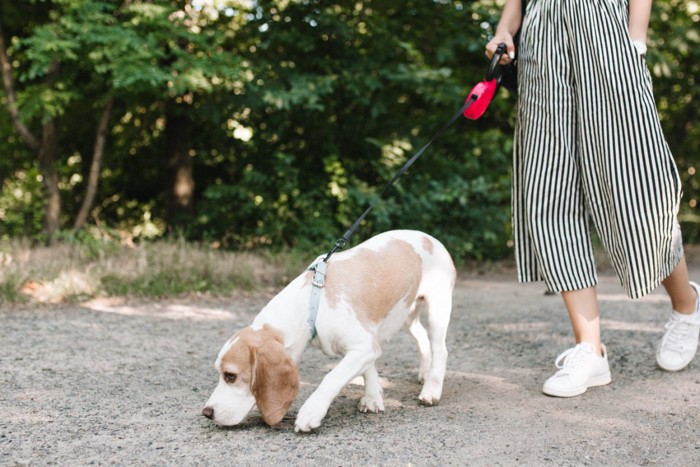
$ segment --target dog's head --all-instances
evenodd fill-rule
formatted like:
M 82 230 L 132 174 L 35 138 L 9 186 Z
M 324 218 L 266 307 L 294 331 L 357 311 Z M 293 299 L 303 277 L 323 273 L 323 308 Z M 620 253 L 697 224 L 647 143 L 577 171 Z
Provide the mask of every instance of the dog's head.
M 299 372 L 293 360 L 285 349 L 282 335 L 270 327 L 266 325 L 261 329 L 257 330 L 246 328 L 235 334 L 224 346 L 219 353 L 215 365 L 219 375 L 219 382 L 201 413 L 219 425 L 228 426 L 240 424 L 256 403 L 265 422 L 271 426 L 280 422 L 296 397 L 299 386 Z

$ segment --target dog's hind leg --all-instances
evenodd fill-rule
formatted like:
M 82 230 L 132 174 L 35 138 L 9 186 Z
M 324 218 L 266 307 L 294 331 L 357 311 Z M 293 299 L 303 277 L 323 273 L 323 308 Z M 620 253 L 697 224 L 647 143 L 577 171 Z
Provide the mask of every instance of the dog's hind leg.
M 424 383 L 419 398 L 420 402 L 425 405 L 437 405 L 441 397 L 447 361 L 448 354 L 445 342 L 448 324 L 450 319 L 452 304 L 452 289 L 447 290 L 439 290 L 425 297 L 427 303 L 429 328 L 428 337 L 430 344 L 431 359 L 428 373 L 424 377 Z
M 431 346 L 427 331 L 422 324 L 420 320 L 421 309 L 425 307 L 425 301 L 420 297 L 413 305 L 407 321 L 409 331 L 416 341 L 420 357 L 419 378 L 419 382 L 423 383 L 425 378 L 429 371 L 431 364 Z
M 384 411 L 383 396 L 383 392 L 375 365 L 374 364 L 363 374 L 365 385 L 365 395 L 361 398 L 358 409 L 362 412 L 367 413 L 369 412 L 376 413 Z

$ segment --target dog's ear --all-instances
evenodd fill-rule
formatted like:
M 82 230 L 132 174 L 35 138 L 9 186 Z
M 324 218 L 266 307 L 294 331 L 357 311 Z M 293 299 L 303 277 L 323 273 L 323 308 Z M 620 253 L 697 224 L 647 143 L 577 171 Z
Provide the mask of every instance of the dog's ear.
M 252 377 L 251 390 L 264 421 L 271 426 L 280 422 L 293 402 L 298 392 L 300 381 L 299 372 L 293 360 L 284 347 L 277 339 L 269 339 L 252 352 Z

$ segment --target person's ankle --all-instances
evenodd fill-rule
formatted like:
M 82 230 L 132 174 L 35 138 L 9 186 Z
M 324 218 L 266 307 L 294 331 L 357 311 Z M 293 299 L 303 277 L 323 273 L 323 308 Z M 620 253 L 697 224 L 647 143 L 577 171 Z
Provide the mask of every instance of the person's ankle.
M 596 342 L 592 340 L 590 341 L 585 341 L 581 340 L 583 341 L 577 342 L 577 344 L 587 345 L 591 347 L 592 347 L 593 353 L 601 357 L 604 355 L 603 347 L 600 341 L 596 343 Z
M 698 307 L 698 300 L 700 300 L 697 296 L 695 300 L 689 305 L 673 307 L 673 311 L 680 314 L 685 315 L 691 315 L 697 311 Z
M 691 315 L 698 311 L 699 307 L 700 297 L 700 292 L 693 285 L 692 281 L 689 285 L 693 293 L 694 299 L 692 302 L 685 303 L 680 306 L 674 306 L 673 311 L 683 315 Z

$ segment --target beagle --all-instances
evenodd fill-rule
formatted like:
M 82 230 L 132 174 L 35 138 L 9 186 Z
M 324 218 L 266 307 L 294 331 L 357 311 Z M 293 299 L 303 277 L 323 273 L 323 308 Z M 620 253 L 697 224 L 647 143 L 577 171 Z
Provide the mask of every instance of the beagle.
M 307 432 L 320 426 L 332 401 L 347 384 L 361 374 L 364 378 L 365 392 L 359 403 L 360 412 L 379 412 L 384 410 L 383 394 L 375 364 L 381 353 L 380 343 L 388 340 L 405 324 L 417 342 L 420 358 L 419 378 L 423 383 L 418 401 L 427 406 L 436 405 L 440 400 L 446 368 L 447 352 L 445 341 L 452 305 L 452 296 L 456 274 L 451 256 L 438 240 L 422 232 L 398 229 L 380 234 L 349 250 L 337 253 L 327 261 L 324 284 L 318 284 L 312 270 L 305 271 L 274 297 L 258 314 L 251 325 L 234 334 L 219 352 L 215 364 L 220 381 L 201 412 L 219 426 L 239 425 L 256 404 L 265 422 L 271 426 L 280 422 L 296 397 L 300 383 L 299 372 L 296 365 L 309 341 L 328 355 L 344 355 L 339 363 L 326 376 L 298 411 L 294 431 Z M 310 305 L 314 289 L 319 293 L 316 320 L 309 325 L 309 317 L 315 313 Z M 430 333 L 422 326 L 419 315 L 422 308 L 426 309 Z

